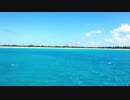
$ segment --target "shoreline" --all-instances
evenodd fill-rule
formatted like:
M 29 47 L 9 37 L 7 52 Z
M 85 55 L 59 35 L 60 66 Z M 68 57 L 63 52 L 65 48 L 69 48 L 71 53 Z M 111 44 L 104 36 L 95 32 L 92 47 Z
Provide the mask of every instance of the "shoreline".
M 66 48 L 60 47 L 62 48 L 54 47 L 4 47 L 0 46 L 0 50 L 2 48 L 29 48 L 42 49 L 84 49 L 97 50 L 130 50 L 130 49 L 122 49 L 118 48 L 120 49 L 116 48 L 117 49 L 111 48 L 95 48 L 97 47 L 93 48 L 95 47 L 91 48 Z

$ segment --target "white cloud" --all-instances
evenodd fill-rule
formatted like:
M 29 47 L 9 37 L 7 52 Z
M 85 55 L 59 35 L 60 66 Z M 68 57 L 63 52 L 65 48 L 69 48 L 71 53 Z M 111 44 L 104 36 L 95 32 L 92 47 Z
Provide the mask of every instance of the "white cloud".
M 113 42 L 113 40 L 111 39 L 106 39 L 103 41 L 108 42 Z
M 84 34 L 87 36 L 91 36 L 91 34 L 89 33 Z
M 112 31 L 112 33 L 116 33 L 125 32 L 130 32 L 130 25 L 126 24 L 122 24 L 121 27 L 117 28 Z
M 114 40 L 117 42 L 122 42 L 122 39 L 120 37 L 116 36 L 115 35 Z
M 82 42 L 78 41 L 77 44 L 80 44 Z
M 74 45 L 78 45 L 82 43 L 78 40 L 72 40 L 70 43 Z
M 90 42 L 90 45 L 88 46 L 96 46 L 94 47 L 99 46 L 99 43 L 95 42 L 94 42 Z
M 58 40 L 54 40 L 50 41 L 50 43 L 55 43 L 60 41 Z
M 100 30 L 95 30 L 97 31 L 90 31 L 90 33 L 102 33 L 104 31 Z
M 102 33 L 104 31 L 100 30 L 93 30 L 91 31 L 90 31 L 84 35 L 88 36 L 91 36 L 91 34 Z
M 123 32 L 130 32 L 130 25 L 126 24 L 122 24 L 119 28 L 114 29 L 112 32 L 113 38 L 118 41 L 121 41 L 123 39 L 121 38 L 120 37 L 120 33 Z
M 112 36 L 115 37 L 121 36 L 120 35 L 120 34 L 115 32 L 112 32 Z
M 130 35 L 128 33 L 126 36 L 122 38 L 122 41 L 126 43 L 130 42 Z
M 126 35 L 126 38 L 130 40 L 130 35 Z
M 105 39 L 106 42 L 114 42 L 112 41 L 119 43 L 126 43 L 130 42 L 130 34 L 126 34 L 126 35 L 121 37 L 121 33 L 126 33 L 130 32 L 130 25 L 126 24 L 122 24 L 121 26 L 117 28 L 112 31 L 112 39 Z
M 123 37 L 120 37 L 120 33 L 124 32 L 127 33 L 125 32 L 130 32 L 130 25 L 126 24 L 122 24 L 119 28 L 114 29 L 112 32 L 113 39 L 117 42 L 124 42 L 129 41 L 130 37 L 130 35 L 127 35 Z

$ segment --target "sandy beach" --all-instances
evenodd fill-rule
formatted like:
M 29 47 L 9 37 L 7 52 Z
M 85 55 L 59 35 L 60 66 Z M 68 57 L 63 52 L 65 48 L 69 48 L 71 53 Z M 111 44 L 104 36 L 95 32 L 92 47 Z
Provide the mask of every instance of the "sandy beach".
M 27 48 L 27 49 L 31 48 L 32 50 L 32 48 L 37 49 L 83 49 L 86 50 L 84 49 L 91 50 L 130 50 L 130 49 L 119 49 L 105 48 L 65 48 L 51 47 L 6 47 L 2 46 L 4 47 L 1 46 L 0 48 L 19 48 L 17 49 L 22 48 Z

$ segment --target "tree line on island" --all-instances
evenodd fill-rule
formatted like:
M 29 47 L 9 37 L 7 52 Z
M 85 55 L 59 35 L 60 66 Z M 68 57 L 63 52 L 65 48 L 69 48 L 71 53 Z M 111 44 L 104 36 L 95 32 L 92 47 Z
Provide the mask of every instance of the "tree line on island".
M 108 46 L 104 47 L 106 46 L 102 47 L 92 47 L 78 46 L 67 46 L 69 45 L 63 46 L 52 46 L 38 45 L 0 45 L 2 47 L 47 47 L 60 48 L 105 48 L 118 49 L 130 49 L 130 46 Z

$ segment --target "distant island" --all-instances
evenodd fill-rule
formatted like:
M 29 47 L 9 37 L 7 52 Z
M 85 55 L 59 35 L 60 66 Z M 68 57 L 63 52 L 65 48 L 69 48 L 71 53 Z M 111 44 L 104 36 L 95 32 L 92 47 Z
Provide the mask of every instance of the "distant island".
M 67 46 L 69 45 L 63 46 L 51 46 L 37 45 L 0 45 L 0 47 L 44 47 L 57 48 L 102 48 L 115 49 L 130 49 L 130 46 L 115 46 L 101 47 L 92 47 L 78 46 Z

